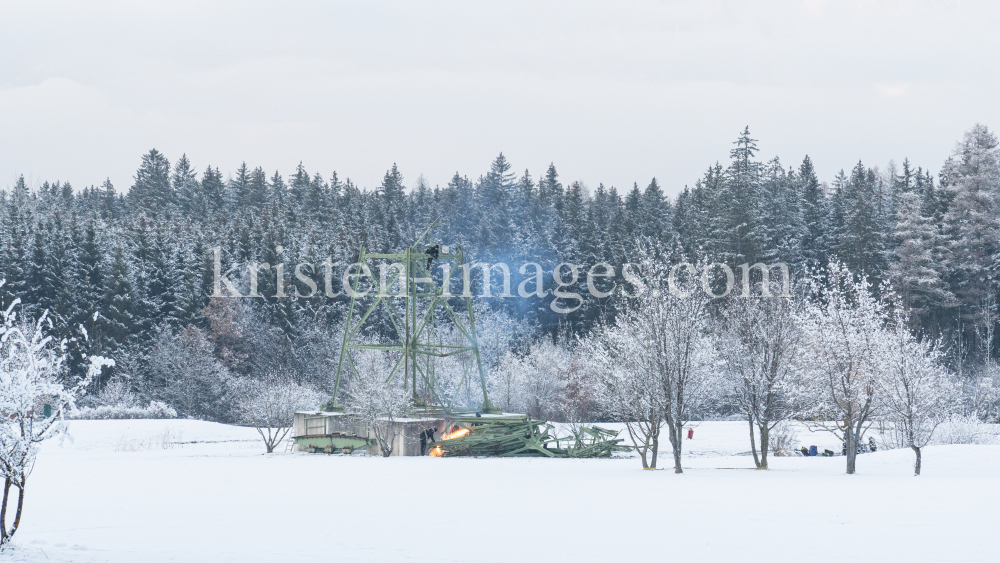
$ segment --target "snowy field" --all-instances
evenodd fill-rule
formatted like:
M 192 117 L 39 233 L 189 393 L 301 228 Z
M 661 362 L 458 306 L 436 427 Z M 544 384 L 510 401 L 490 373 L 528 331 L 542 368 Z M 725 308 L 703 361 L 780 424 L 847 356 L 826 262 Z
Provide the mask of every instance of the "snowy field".
M 161 562 L 397 561 L 401 562 L 648 561 L 906 561 L 999 561 L 998 543 L 992 535 L 1000 518 L 1000 446 L 936 446 L 925 449 L 923 477 L 912 477 L 913 453 L 902 450 L 860 455 L 857 476 L 844 475 L 844 458 L 771 458 L 772 471 L 754 472 L 748 450 L 745 424 L 733 422 L 702 422 L 686 445 L 686 474 L 641 470 L 637 459 L 589 460 L 419 458 L 376 458 L 297 453 L 264 455 L 254 430 L 194 420 L 72 421 L 72 442 L 46 444 L 27 488 L 25 515 L 14 548 L 0 556 L 0 561 Z M 799 442 L 840 450 L 835 437 L 802 432 Z M 670 457 L 665 443 L 662 462 Z

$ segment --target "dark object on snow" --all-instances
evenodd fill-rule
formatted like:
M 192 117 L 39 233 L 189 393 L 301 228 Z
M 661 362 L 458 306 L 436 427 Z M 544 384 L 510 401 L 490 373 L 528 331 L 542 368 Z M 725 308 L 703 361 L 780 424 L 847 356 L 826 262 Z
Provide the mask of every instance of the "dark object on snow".
M 807 448 L 806 447 L 802 447 L 801 450 L 801 454 L 804 456 L 808 456 L 809 454 L 809 452 Z
M 426 455 L 426 451 L 428 442 L 432 443 L 435 442 L 434 435 L 436 428 L 429 428 L 419 434 L 421 456 Z
M 440 245 L 434 245 L 427 248 L 425 252 L 428 256 L 426 269 L 429 271 L 431 268 L 433 260 L 439 257 L 440 249 Z
M 876 444 L 873 438 L 874 437 L 869 437 L 868 443 L 869 451 L 872 452 L 876 452 L 877 450 Z
M 817 456 L 818 452 L 818 450 L 817 446 L 813 445 L 812 444 L 809 448 L 809 456 Z
M 832 450 L 826 449 L 825 449 L 823 453 L 823 456 L 826 457 L 830 457 L 834 456 L 834 452 Z

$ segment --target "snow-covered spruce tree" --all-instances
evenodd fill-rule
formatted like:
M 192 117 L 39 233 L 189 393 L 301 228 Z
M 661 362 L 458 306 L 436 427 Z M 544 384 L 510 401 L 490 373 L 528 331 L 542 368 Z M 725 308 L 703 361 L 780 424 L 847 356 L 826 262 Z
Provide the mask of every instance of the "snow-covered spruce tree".
M 792 414 L 788 394 L 794 371 L 794 358 L 799 352 L 801 333 L 795 309 L 802 304 L 798 297 L 782 297 L 776 293 L 770 296 L 745 296 L 731 297 L 722 311 L 716 341 L 723 368 L 722 381 L 728 403 L 746 419 L 749 425 L 751 446 L 756 468 L 768 469 L 769 432 Z M 755 430 L 760 444 L 758 450 Z
M 956 306 L 956 301 L 945 280 L 948 266 L 946 242 L 931 217 L 924 216 L 921 210 L 920 195 L 914 192 L 900 194 L 900 202 L 894 234 L 899 243 L 894 252 L 896 259 L 890 267 L 890 274 L 894 290 L 898 293 L 910 314 L 910 321 L 927 322 L 933 311 Z
M 943 221 L 952 256 L 950 282 L 963 306 L 962 313 L 972 321 L 982 299 L 991 291 L 996 291 L 995 277 L 989 274 L 995 266 L 1000 238 L 1000 144 L 995 134 L 983 125 L 977 124 L 967 132 L 941 170 L 941 186 L 951 200 Z
M 63 384 L 68 353 L 64 342 L 57 343 L 45 332 L 50 326 L 44 312 L 35 323 L 19 319 L 16 312 L 19 302 L 16 298 L 2 313 L 0 328 L 0 438 L 0 470 L 4 478 L 3 498 L 0 507 L 0 550 L 8 544 L 20 525 L 25 496 L 26 482 L 34 466 L 41 442 L 60 435 L 66 430 L 65 413 L 73 407 L 76 398 L 104 366 L 113 366 L 113 361 L 97 356 L 91 356 L 85 377 L 79 378 L 69 387 Z M 8 527 L 7 514 L 14 507 L 13 523 Z M 17 489 L 17 500 L 14 506 L 11 488 Z M 49 405 L 52 411 L 45 417 L 44 405 Z
M 941 355 L 935 342 L 917 341 L 908 328 L 908 320 L 903 312 L 897 312 L 890 330 L 891 341 L 885 355 L 886 375 L 882 380 L 884 411 L 883 419 L 889 436 L 882 436 L 891 440 L 898 447 L 910 447 L 915 453 L 914 474 L 921 475 L 921 448 L 929 443 L 938 425 L 949 418 L 949 403 L 954 394 L 948 373 L 940 363 Z
M 889 338 L 885 328 L 887 314 L 885 304 L 874 296 L 872 289 L 864 277 L 859 280 L 841 263 L 832 259 L 826 270 L 826 283 L 813 287 L 813 294 L 798 317 L 802 330 L 802 352 L 798 355 L 800 372 L 796 394 L 801 406 L 800 416 L 812 427 L 829 431 L 846 441 L 846 473 L 854 474 L 859 440 L 869 425 L 878 407 L 885 367 L 884 358 Z
M 242 378 L 232 385 L 237 418 L 240 422 L 254 427 L 262 437 L 267 453 L 272 453 L 277 445 L 286 437 L 292 426 L 295 411 L 314 408 L 321 402 L 320 395 L 314 390 L 275 373 L 271 373 L 260 379 Z
M 388 457 L 392 454 L 396 434 L 395 421 L 408 415 L 412 406 L 411 393 L 404 389 L 398 377 L 387 381 L 394 364 L 385 352 L 373 350 L 362 350 L 355 354 L 353 363 L 354 369 L 347 390 L 345 404 L 345 409 L 361 423 L 369 428 L 376 440 L 383 456 Z

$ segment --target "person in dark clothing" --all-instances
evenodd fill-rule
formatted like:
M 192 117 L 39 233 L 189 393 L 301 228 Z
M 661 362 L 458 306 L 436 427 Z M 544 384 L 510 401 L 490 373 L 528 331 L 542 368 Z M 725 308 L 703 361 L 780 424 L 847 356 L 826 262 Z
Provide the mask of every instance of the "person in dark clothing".
M 428 256 L 426 268 L 429 271 L 431 268 L 433 260 L 439 257 L 440 251 L 440 246 L 436 244 L 427 248 L 425 252 Z
M 420 440 L 420 446 L 421 456 L 426 455 L 428 443 L 432 443 L 435 442 L 434 435 L 436 428 L 429 428 L 419 434 Z
M 877 449 L 876 444 L 873 438 L 874 437 L 869 437 L 868 443 L 870 452 L 876 452 Z

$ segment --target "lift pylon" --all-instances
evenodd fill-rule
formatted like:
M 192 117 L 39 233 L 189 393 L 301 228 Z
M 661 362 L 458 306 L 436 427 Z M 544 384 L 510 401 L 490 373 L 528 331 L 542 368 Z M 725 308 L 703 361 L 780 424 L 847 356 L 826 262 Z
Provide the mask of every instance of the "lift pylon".
M 349 293 L 350 299 L 331 405 L 336 410 L 342 410 L 336 400 L 343 374 L 349 371 L 357 373 L 352 352 L 359 350 L 399 351 L 401 355 L 387 376 L 388 381 L 402 374 L 405 388 L 412 391 L 415 402 L 423 406 L 439 406 L 451 411 L 455 410 L 454 401 L 463 385 L 471 385 L 471 377 L 478 375 L 483 397 L 480 413 L 499 413 L 488 398 L 485 373 L 481 359 L 469 284 L 468 270 L 461 247 L 450 248 L 430 239 L 430 232 L 438 223 L 440 216 L 409 246 L 401 253 L 369 253 L 362 245 L 356 263 L 350 265 L 347 274 L 353 277 Z M 459 387 L 450 397 L 441 393 L 434 376 L 434 359 L 468 353 Z M 384 342 L 370 343 L 361 339 L 367 324 L 373 319 L 373 313 L 382 310 L 391 324 L 390 336 Z M 454 325 L 463 336 L 461 344 L 437 342 L 436 334 L 436 315 Z M 462 294 L 451 294 L 452 275 L 457 271 L 462 272 Z M 417 380 L 423 382 L 431 397 L 430 405 L 421 400 L 417 393 Z M 373 291 L 359 291 L 362 277 L 370 278 Z M 438 285 L 433 279 L 434 261 L 441 270 L 442 284 Z M 467 314 L 456 312 L 452 304 L 456 301 L 464 301 Z M 373 268 L 379 260 L 377 279 Z M 389 288 L 400 287 L 398 292 L 390 293 Z M 475 368 L 475 374 L 470 374 L 470 366 Z

